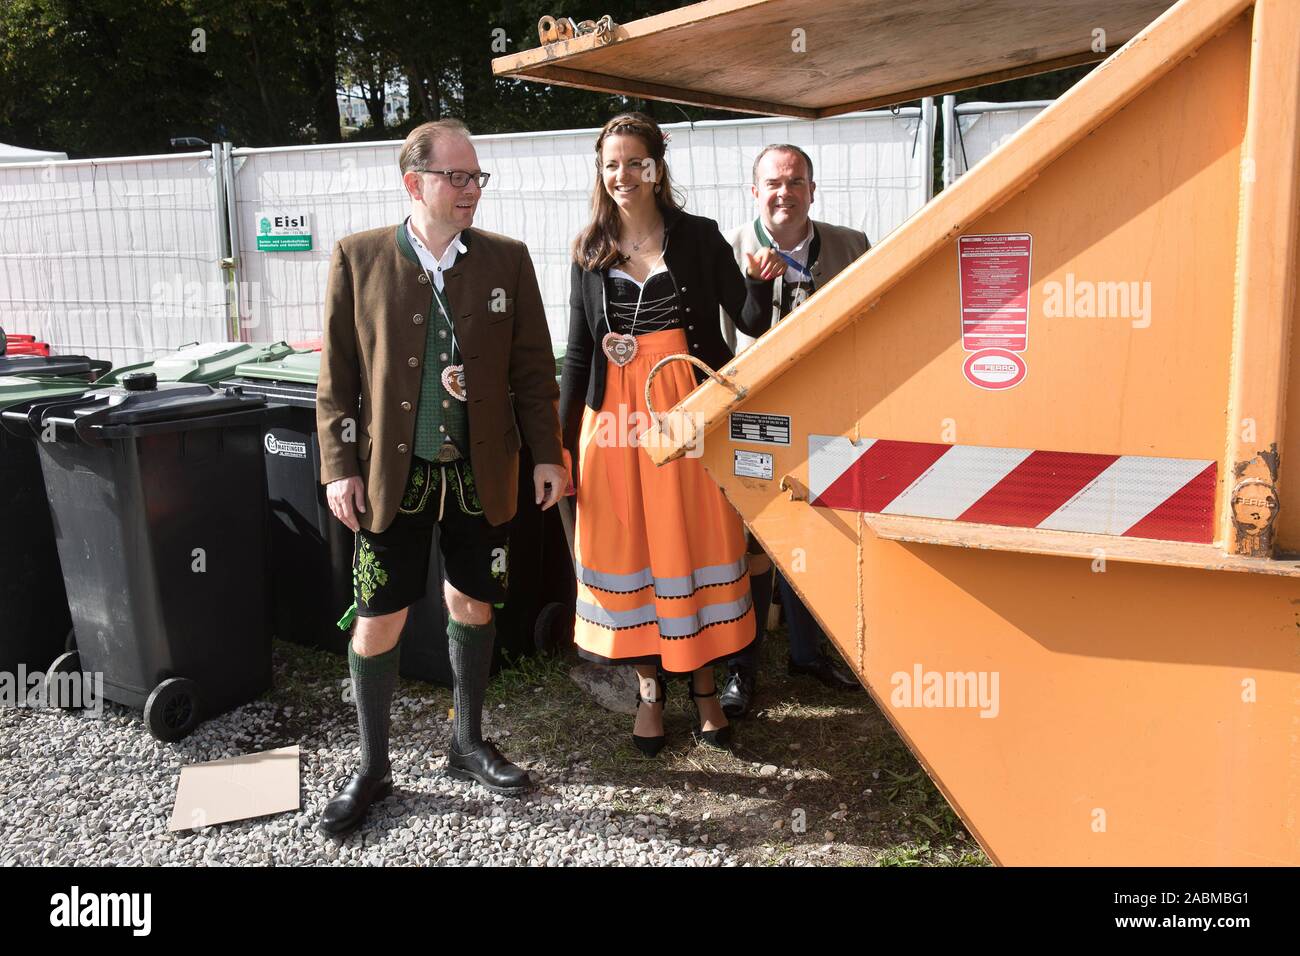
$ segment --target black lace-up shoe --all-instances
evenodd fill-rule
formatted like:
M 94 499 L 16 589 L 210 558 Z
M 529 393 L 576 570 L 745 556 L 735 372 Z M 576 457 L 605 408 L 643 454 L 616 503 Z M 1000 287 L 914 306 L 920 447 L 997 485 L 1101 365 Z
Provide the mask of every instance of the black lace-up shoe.
M 342 835 L 354 829 L 361 824 L 371 804 L 387 797 L 394 789 L 391 771 L 381 776 L 368 776 L 358 773 L 349 782 L 324 808 L 318 826 L 320 831 L 332 836 Z
M 720 698 L 721 707 L 728 718 L 744 718 L 751 712 L 756 692 L 756 681 L 753 676 L 739 670 L 732 673 L 723 688 Z
M 460 754 L 453 747 L 448 750 L 447 773 L 455 778 L 479 783 L 491 792 L 509 795 L 524 793 L 534 788 L 534 784 L 528 772 L 510 762 L 499 751 L 492 740 L 486 740 L 468 754 Z

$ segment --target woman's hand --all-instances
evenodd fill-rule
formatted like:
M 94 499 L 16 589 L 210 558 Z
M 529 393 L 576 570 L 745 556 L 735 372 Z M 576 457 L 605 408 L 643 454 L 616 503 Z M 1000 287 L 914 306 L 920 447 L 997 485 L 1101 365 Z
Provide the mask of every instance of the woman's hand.
M 747 271 L 750 278 L 770 281 L 784 274 L 788 264 L 776 249 L 769 247 L 764 247 L 756 254 L 745 253 L 748 264 Z
M 573 473 L 571 454 L 567 448 L 562 448 L 563 462 L 564 468 L 568 476 L 568 482 L 565 493 L 566 496 L 576 493 L 576 488 L 572 477 Z

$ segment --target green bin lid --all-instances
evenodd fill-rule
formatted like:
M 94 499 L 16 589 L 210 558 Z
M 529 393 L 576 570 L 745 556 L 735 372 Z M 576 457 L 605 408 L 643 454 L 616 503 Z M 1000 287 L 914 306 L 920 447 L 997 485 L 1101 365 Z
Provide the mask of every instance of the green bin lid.
M 234 371 L 237 376 L 250 378 L 316 385 L 320 374 L 321 351 L 306 351 L 293 353 L 283 357 L 265 361 L 249 362 L 238 365 Z
M 243 343 L 217 342 L 191 345 L 146 362 L 116 368 L 98 380 L 97 385 L 118 384 L 125 374 L 138 371 L 153 372 L 160 382 L 182 382 L 212 384 L 231 375 L 238 365 L 277 360 L 294 352 L 286 342 L 268 343 Z
M 81 394 L 95 387 L 82 379 L 54 377 L 28 378 L 13 376 L 0 377 L 0 410 L 29 401 Z

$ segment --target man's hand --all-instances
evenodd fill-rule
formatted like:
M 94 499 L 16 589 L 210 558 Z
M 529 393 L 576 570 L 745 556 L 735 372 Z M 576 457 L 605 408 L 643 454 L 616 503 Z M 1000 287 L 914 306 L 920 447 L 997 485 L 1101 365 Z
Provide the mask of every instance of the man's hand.
M 748 263 L 747 271 L 750 278 L 759 279 L 769 281 L 783 274 L 786 270 L 787 264 L 783 257 L 772 247 L 762 247 L 756 255 L 745 252 Z
M 327 503 L 333 515 L 352 531 L 357 532 L 360 526 L 356 516 L 356 512 L 365 513 L 365 490 L 363 481 L 358 475 L 330 482 L 326 487 Z
M 535 501 L 543 511 L 557 503 L 563 495 L 569 484 L 569 471 L 564 465 L 544 464 L 537 464 L 534 469 Z

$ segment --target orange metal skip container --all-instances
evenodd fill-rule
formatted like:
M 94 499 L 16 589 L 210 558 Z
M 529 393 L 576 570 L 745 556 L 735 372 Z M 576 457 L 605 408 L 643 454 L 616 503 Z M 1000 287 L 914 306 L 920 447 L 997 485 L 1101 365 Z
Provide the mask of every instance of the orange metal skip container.
M 651 455 L 660 462 L 683 453 L 685 436 L 702 440 L 702 459 L 990 856 L 1001 864 L 1300 864 L 1300 578 L 1300 482 L 1282 477 L 1300 427 L 1299 350 L 1291 344 L 1300 256 L 1300 4 L 1290 0 L 1183 0 L 733 363 L 676 407 Z M 945 480 L 950 498 L 998 480 L 978 471 L 1007 449 L 1093 456 L 1135 463 L 1131 479 L 1089 484 L 1086 529 L 1050 520 L 1000 523 L 935 516 L 918 483 Z M 1013 353 L 1025 376 L 1012 388 L 984 389 L 966 377 L 958 243 L 962 236 L 1031 236 L 1027 342 Z M 727 425 L 732 411 L 790 417 L 789 445 L 735 440 Z M 1170 460 L 1201 484 L 1153 492 L 1141 469 Z M 922 456 L 913 476 L 867 457 L 872 439 Z M 1081 289 L 1115 297 L 1116 282 L 1134 295 L 1123 315 L 1087 303 Z M 1132 520 L 1143 496 L 1180 512 L 1173 522 Z M 1052 493 L 1058 472 L 1048 467 L 1008 495 Z M 973 464 L 943 478 L 944 445 L 960 446 Z M 749 465 L 738 468 L 736 451 L 771 456 L 771 479 Z M 892 475 L 905 486 L 884 508 L 873 495 Z

